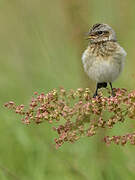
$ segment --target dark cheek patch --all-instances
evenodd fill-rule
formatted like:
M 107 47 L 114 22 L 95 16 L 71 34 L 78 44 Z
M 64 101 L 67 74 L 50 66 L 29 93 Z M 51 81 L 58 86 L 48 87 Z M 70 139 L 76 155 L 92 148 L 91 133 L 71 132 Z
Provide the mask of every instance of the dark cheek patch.
M 104 31 L 103 35 L 101 36 L 105 37 L 109 37 L 109 32 L 108 31 Z
M 109 32 L 106 32 L 104 35 L 104 37 L 109 37 L 110 33 L 109 35 Z

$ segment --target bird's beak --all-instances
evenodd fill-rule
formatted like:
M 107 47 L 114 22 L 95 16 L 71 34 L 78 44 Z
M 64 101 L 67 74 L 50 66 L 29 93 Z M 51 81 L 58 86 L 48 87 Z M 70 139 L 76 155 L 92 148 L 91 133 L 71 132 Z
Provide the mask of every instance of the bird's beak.
M 90 39 L 95 39 L 95 34 L 90 32 L 89 32 L 85 35 L 87 36 L 87 40 Z

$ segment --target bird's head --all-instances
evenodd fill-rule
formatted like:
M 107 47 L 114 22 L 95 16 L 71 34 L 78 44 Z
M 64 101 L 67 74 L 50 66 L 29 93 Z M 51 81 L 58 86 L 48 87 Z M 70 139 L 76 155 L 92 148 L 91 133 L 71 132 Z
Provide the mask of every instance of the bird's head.
M 93 27 L 89 30 L 88 35 L 88 39 L 89 39 L 91 43 L 96 43 L 108 41 L 116 41 L 116 36 L 114 31 L 109 25 L 105 24 L 98 24 L 100 23 L 93 25 Z

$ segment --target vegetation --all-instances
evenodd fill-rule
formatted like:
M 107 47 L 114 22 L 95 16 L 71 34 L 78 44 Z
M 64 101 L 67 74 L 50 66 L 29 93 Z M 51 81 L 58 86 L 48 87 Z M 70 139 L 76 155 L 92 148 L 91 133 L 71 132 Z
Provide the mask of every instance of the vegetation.
M 11 109 L 22 116 L 23 116 L 22 121 L 25 124 L 30 124 L 33 120 L 37 125 L 45 121 L 49 122 L 51 124 L 57 122 L 60 124 L 58 127 L 53 127 L 53 130 L 57 131 L 59 137 L 55 140 L 56 148 L 60 147 L 64 142 L 68 142 L 73 143 L 78 140 L 82 136 L 86 136 L 90 137 L 96 134 L 97 130 L 100 128 L 111 128 L 119 122 L 124 122 L 127 118 L 135 119 L 135 90 L 127 94 L 126 89 L 115 89 L 116 97 L 104 97 L 102 93 L 95 98 L 91 98 L 90 90 L 87 87 L 85 91 L 81 88 L 77 89 L 77 91 L 71 90 L 67 93 L 62 87 L 59 91 L 55 90 L 55 89 L 45 95 L 44 93 L 39 95 L 35 91 L 36 98 L 33 97 L 29 105 L 28 109 L 24 110 L 24 105 L 17 106 L 14 102 L 11 101 L 5 104 L 5 107 Z M 112 142 L 118 144 L 125 145 L 129 140 L 131 144 L 135 145 L 135 132 L 120 136 L 114 136 L 110 139 L 108 136 L 104 137 L 104 141 L 108 144 Z M 109 113 L 109 116 L 108 116 L 104 113 Z

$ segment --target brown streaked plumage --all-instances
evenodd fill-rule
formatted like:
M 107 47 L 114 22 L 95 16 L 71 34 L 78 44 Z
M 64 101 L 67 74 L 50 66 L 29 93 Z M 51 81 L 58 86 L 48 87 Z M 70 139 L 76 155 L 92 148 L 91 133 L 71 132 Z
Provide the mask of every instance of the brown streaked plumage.
M 117 48 L 117 43 L 113 42 L 113 43 L 109 41 L 107 42 L 105 42 L 93 43 L 88 46 L 90 52 L 88 53 L 92 53 L 94 55 L 99 57 L 100 56 L 104 58 L 106 60 L 107 60 L 109 56 L 113 55 L 113 52 L 114 54 Z

